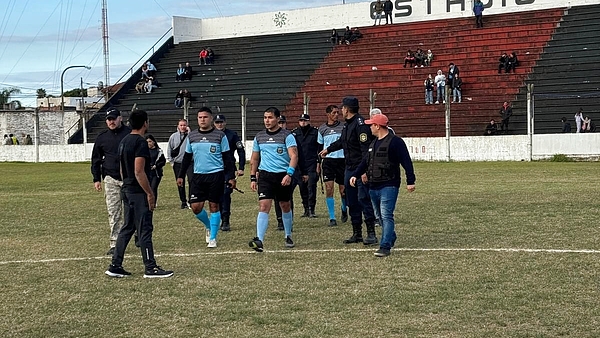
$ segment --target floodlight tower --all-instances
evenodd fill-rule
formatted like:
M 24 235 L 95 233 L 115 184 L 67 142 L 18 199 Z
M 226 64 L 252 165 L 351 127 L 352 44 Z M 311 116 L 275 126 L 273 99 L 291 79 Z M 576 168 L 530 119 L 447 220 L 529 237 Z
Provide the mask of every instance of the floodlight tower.
M 104 83 L 106 89 L 110 86 L 109 67 L 109 46 L 108 37 L 109 39 L 108 33 L 107 10 L 107 0 L 102 0 L 102 35 L 103 43 L 104 65 L 104 78 L 105 80 Z M 108 93 L 108 90 L 105 92 Z

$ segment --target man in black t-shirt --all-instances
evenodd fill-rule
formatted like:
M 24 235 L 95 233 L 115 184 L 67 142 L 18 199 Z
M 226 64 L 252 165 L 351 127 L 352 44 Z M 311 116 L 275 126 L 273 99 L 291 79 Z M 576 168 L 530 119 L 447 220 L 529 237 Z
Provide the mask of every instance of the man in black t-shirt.
M 124 137 L 119 146 L 118 153 L 121 174 L 123 181 L 124 224 L 117 238 L 116 247 L 111 263 L 105 273 L 111 277 L 124 277 L 130 275 L 122 266 L 126 248 L 135 231 L 139 234 L 139 242 L 145 269 L 144 278 L 158 278 L 169 277 L 173 276 L 173 271 L 167 271 L 158 266 L 154 257 L 152 239 L 153 224 L 152 223 L 153 211 L 155 207 L 155 197 L 148 180 L 148 175 L 150 171 L 150 152 L 146 141 L 143 136 L 148 129 L 148 117 L 146 112 L 142 110 L 132 111 L 129 119 L 132 130 L 130 134 Z

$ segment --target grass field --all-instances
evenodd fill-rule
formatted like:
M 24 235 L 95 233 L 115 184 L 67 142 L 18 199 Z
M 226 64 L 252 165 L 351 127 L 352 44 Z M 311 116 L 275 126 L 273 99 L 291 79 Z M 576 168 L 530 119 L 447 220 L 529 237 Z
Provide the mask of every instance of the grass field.
M 398 240 L 390 258 L 374 258 L 374 247 L 341 244 L 352 233 L 348 223 L 329 229 L 323 195 L 318 195 L 317 219 L 295 218 L 294 230 L 296 248 L 285 251 L 282 233 L 276 231 L 273 211 L 265 243 L 267 252 L 260 254 L 249 249 L 246 242 L 254 236 L 257 207 L 256 195 L 250 192 L 247 175 L 238 184 L 245 194 L 235 193 L 231 233 L 219 233 L 218 249 L 207 249 L 202 228 L 189 210 L 180 210 L 172 172 L 168 169 L 160 189 L 155 219 L 154 242 L 159 264 L 176 272 L 172 279 L 145 280 L 139 251 L 131 244 L 123 266 L 134 274 L 130 278 L 110 279 L 103 273 L 109 263 L 107 216 L 102 193 L 94 192 L 88 164 L 46 164 L 0 163 L 0 265 L 4 271 L 0 276 L 1 302 L 0 331 L 3 337 L 427 337 L 600 337 L 599 277 L 600 163 L 416 163 L 417 189 L 412 195 L 402 189 L 396 213 Z

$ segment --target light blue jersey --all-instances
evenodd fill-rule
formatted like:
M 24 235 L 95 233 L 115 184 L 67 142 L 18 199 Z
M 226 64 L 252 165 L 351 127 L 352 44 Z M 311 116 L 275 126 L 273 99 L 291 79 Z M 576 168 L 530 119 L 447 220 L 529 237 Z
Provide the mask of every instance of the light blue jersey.
M 224 163 L 222 153 L 229 151 L 229 144 L 227 138 L 223 132 L 216 129 L 211 130 L 206 132 L 197 130 L 190 132 L 188 138 L 187 136 L 185 151 L 193 154 L 194 166 L 194 174 L 209 174 L 218 172 L 224 170 Z
M 327 125 L 326 123 L 320 126 L 318 130 L 318 143 L 324 145 L 323 149 L 327 149 L 331 144 L 339 139 L 341 135 L 343 129 L 343 125 L 339 121 L 335 121 L 337 122 L 332 126 Z M 343 150 L 339 150 L 334 152 L 326 154 L 325 158 L 344 158 Z
M 287 130 L 281 129 L 275 132 L 271 132 L 264 130 L 258 133 L 254 139 L 253 146 L 253 152 L 258 152 L 260 155 L 260 159 L 259 170 L 261 170 L 273 173 L 279 173 L 286 172 L 290 162 L 290 157 L 288 153 L 288 148 L 297 146 L 294 136 Z

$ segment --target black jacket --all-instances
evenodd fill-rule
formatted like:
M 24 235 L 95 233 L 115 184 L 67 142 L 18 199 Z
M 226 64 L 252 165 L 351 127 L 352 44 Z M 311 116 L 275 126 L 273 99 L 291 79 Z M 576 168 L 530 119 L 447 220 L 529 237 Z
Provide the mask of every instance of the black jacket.
M 151 175 L 155 175 L 158 177 L 162 177 L 163 175 L 163 167 L 164 167 L 166 163 L 166 159 L 161 149 L 157 147 L 153 148 L 155 149 L 149 149 L 150 155 L 150 166 L 156 166 L 155 170 L 151 170 Z
M 384 12 L 392 12 L 393 8 L 393 3 L 390 1 L 386 1 L 384 4 Z
M 224 129 L 223 131 L 227 137 L 230 149 L 231 154 L 233 157 L 234 151 L 238 151 L 237 152 L 239 159 L 239 165 L 238 170 L 244 170 L 245 166 L 246 156 L 245 152 L 244 143 L 240 139 L 238 135 L 235 131 L 228 129 Z
M 303 153 L 299 155 L 299 164 L 298 166 L 303 176 L 311 172 L 316 171 L 316 166 L 318 162 L 318 154 L 321 148 L 318 142 L 318 129 L 309 125 L 308 127 L 304 129 L 300 127 L 295 128 L 291 132 L 294 136 L 298 145 L 298 149 Z
M 118 153 L 118 148 L 122 139 L 132 131 L 129 127 L 122 125 L 121 127 L 114 130 L 109 129 L 102 132 L 97 136 L 92 152 L 91 165 L 91 174 L 92 172 L 94 182 L 99 182 L 106 176 L 110 176 L 117 180 L 121 180 L 120 169 L 120 165 Z
M 360 114 L 356 114 L 352 118 L 347 119 L 339 139 L 330 145 L 327 149 L 328 153 L 342 149 L 344 150 L 346 169 L 353 170 L 359 165 L 363 158 L 363 156 L 368 156 L 369 145 L 374 138 L 370 130 L 370 127 L 364 123 L 364 119 Z

